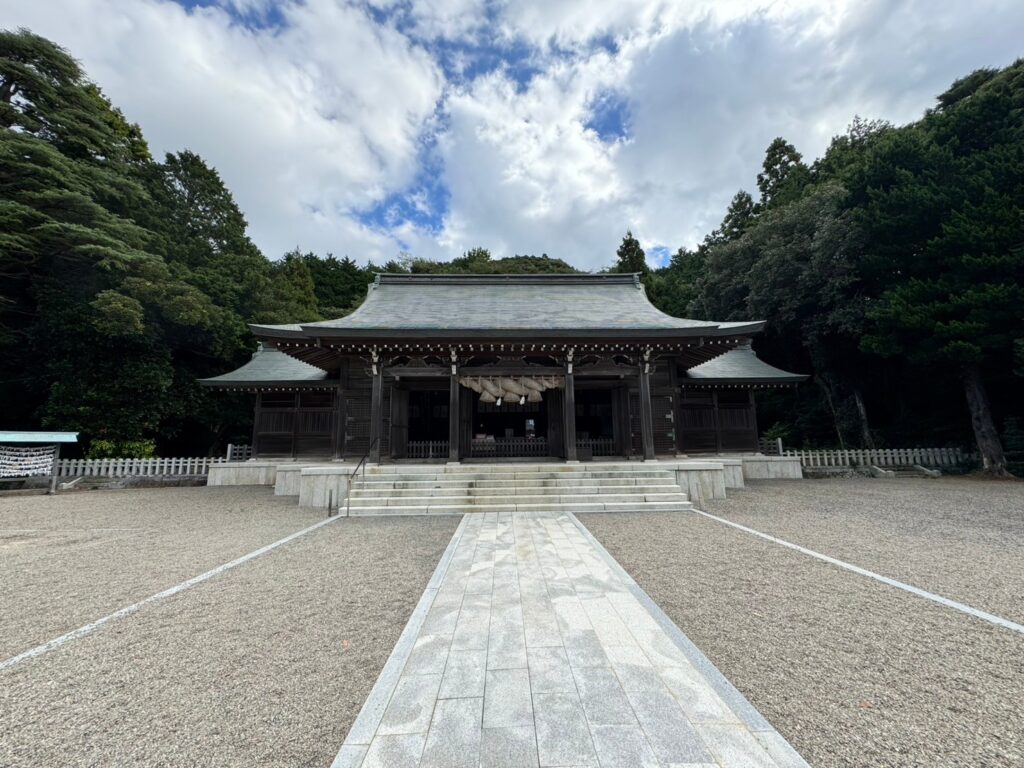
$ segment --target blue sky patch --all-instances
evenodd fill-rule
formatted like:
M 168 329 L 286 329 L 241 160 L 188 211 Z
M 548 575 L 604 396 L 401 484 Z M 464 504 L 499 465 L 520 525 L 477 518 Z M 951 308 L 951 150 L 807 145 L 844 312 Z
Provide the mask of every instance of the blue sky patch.
M 611 142 L 628 138 L 630 134 L 629 128 L 630 112 L 628 101 L 623 95 L 612 91 L 604 91 L 594 100 L 591 106 L 591 117 L 584 125 L 589 129 L 594 130 L 602 141 Z
M 285 26 L 285 19 L 282 9 L 282 5 L 277 3 L 267 3 L 265 10 L 251 10 L 247 12 L 240 12 L 235 6 L 216 0 L 172 0 L 189 11 L 202 8 L 217 7 L 224 11 L 238 24 L 254 30 L 279 28 Z
M 443 229 L 450 203 L 450 194 L 443 180 L 443 165 L 432 146 L 424 148 L 419 165 L 420 170 L 415 179 L 407 188 L 393 192 L 371 207 L 353 213 L 362 225 L 395 237 L 402 250 L 410 250 L 411 244 L 402 241 L 394 230 L 406 225 L 411 225 L 425 234 L 438 235 Z
M 647 261 L 653 266 L 658 268 L 667 266 L 671 260 L 673 252 L 668 248 L 664 246 L 653 246 L 646 250 Z

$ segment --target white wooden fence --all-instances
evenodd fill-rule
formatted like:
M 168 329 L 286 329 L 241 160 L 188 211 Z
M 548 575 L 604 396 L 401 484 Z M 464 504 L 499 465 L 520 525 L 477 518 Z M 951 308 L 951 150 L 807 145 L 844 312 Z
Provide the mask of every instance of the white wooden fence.
M 930 468 L 939 467 L 959 467 L 974 461 L 974 455 L 959 448 L 910 448 L 906 449 L 884 449 L 806 450 L 784 449 L 783 456 L 799 457 L 804 468 L 836 468 L 866 466 L 875 466 L 881 468 L 919 465 Z
M 226 462 L 225 457 L 193 457 L 191 458 L 119 458 L 95 459 L 61 459 L 58 463 L 58 477 L 65 478 L 85 476 L 123 477 L 172 476 L 199 476 L 207 474 L 211 465 Z

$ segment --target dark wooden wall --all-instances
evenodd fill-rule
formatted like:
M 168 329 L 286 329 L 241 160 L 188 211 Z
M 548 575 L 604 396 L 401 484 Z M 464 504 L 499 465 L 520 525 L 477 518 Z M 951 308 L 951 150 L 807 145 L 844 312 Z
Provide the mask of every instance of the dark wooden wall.
M 683 390 L 679 406 L 679 430 L 681 451 L 689 453 L 707 453 L 735 451 L 758 451 L 758 437 L 755 406 L 752 390 L 739 388 L 723 388 L 718 390 L 710 389 Z

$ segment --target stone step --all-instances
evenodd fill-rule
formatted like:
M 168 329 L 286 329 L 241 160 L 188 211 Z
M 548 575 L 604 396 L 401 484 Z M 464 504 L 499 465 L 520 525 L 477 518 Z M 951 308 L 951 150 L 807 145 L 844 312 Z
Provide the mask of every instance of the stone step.
M 555 479 L 564 480 L 593 477 L 629 477 L 674 476 L 674 471 L 662 469 L 651 469 L 639 471 L 624 470 L 583 470 L 572 472 L 523 471 L 513 472 L 495 472 L 483 471 L 456 473 L 415 473 L 365 474 L 365 480 L 412 480 L 434 478 L 456 480 L 486 479 L 505 480 L 520 478 Z
M 430 506 L 440 506 L 461 505 L 475 508 L 483 506 L 515 504 L 513 505 L 530 504 L 538 506 L 560 505 L 576 503 L 587 503 L 608 504 L 612 503 L 641 505 L 659 502 L 687 502 L 687 497 L 681 492 L 670 493 L 636 494 L 551 495 L 507 495 L 472 497 L 447 496 L 425 497 L 386 497 L 382 496 L 356 497 L 351 498 L 351 507 L 404 506 L 423 504 Z
M 400 477 L 392 479 L 384 479 L 375 477 L 355 478 L 355 484 L 370 487 L 427 487 L 448 485 L 454 487 L 510 487 L 514 485 L 609 485 L 674 484 L 676 480 L 670 473 L 655 475 L 629 475 L 625 477 L 477 477 L 464 478 L 444 477 Z
M 370 475 L 356 478 L 356 482 L 389 484 L 400 483 L 427 483 L 431 482 L 459 484 L 488 482 L 495 483 L 513 483 L 518 481 L 572 483 L 578 483 L 582 481 L 599 481 L 610 480 L 633 481 L 656 479 L 674 481 L 673 473 L 662 471 L 650 471 L 633 473 L 628 472 L 614 473 L 578 473 L 574 475 L 559 475 L 551 473 L 525 473 L 520 475 L 511 473 L 480 473 L 460 475 L 429 475 L 425 473 L 406 475 Z
M 534 472 L 570 473 L 596 470 L 609 471 L 631 471 L 658 470 L 657 466 L 651 466 L 642 462 L 589 462 L 581 464 L 567 464 L 556 462 L 536 463 L 502 462 L 480 464 L 391 464 L 366 467 L 365 471 L 367 475 L 407 474 L 412 473 L 428 474 L 433 473 L 456 474 L 483 472 L 499 473 Z
M 350 516 L 418 515 L 453 515 L 486 513 L 547 512 L 569 512 L 576 513 L 599 512 L 678 512 L 692 509 L 692 504 L 687 501 L 668 502 L 618 503 L 598 503 L 520 504 L 462 505 L 367 506 L 363 507 L 352 506 L 349 510 Z
M 658 484 L 652 483 L 644 485 L 572 486 L 510 486 L 505 488 L 452 486 L 415 488 L 375 487 L 355 486 L 351 494 L 353 498 L 376 497 L 380 496 L 409 498 L 441 496 L 475 497 L 498 495 L 574 495 L 676 493 L 680 492 L 679 486 L 673 483 Z

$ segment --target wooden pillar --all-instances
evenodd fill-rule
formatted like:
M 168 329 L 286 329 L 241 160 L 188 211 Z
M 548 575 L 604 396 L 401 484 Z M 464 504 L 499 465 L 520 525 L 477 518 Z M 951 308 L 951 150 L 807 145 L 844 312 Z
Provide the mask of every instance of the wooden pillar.
M 379 463 L 381 455 L 382 407 L 383 383 L 383 370 L 376 348 L 372 352 L 372 379 L 369 438 L 370 444 L 368 461 L 372 463 Z
M 291 446 L 291 450 L 290 454 L 293 459 L 296 455 L 296 447 L 297 433 L 300 415 L 300 392 L 296 391 L 293 398 L 292 415 Z
M 61 444 L 57 442 L 54 446 L 54 453 L 52 463 L 50 484 L 48 492 L 49 495 L 54 495 L 56 492 L 59 471 L 60 451 Z
M 332 439 L 332 455 L 333 459 L 338 459 L 343 455 L 345 408 L 343 385 L 345 381 L 344 360 L 339 353 L 339 370 L 338 383 L 335 392 Z
M 719 409 L 718 394 L 717 390 L 712 390 L 712 398 L 715 428 L 716 448 L 716 453 L 720 454 L 722 451 L 721 426 L 720 414 Z
M 752 432 L 751 441 L 755 451 L 759 451 L 760 447 L 758 427 L 757 421 L 756 402 L 754 394 L 753 387 L 748 390 L 749 405 L 752 428 Z
M 252 447 L 251 454 L 252 458 L 257 458 L 259 454 L 258 440 L 259 430 L 259 424 L 261 416 L 262 404 L 262 393 L 257 390 L 254 411 L 254 418 L 252 438 Z
M 680 409 L 681 391 L 678 379 L 678 360 L 672 357 L 669 361 L 669 368 L 672 405 L 671 413 L 672 417 L 673 444 L 675 452 L 678 454 L 682 452 L 681 443 L 681 414 Z
M 460 436 L 461 432 L 460 411 L 460 403 L 461 395 L 458 377 L 458 360 L 456 351 L 453 347 L 450 351 L 451 364 L 449 402 L 449 448 L 448 463 L 457 463 L 460 459 Z
M 565 450 L 565 457 L 567 461 L 577 461 L 576 440 L 575 405 L 573 362 L 574 350 L 570 349 L 567 355 L 565 379 L 565 392 L 563 404 L 563 415 L 564 433 L 563 438 Z
M 639 378 L 641 418 L 641 429 L 644 460 L 653 460 L 655 456 L 653 428 L 653 417 L 650 388 L 650 349 L 646 348 L 643 353 Z

